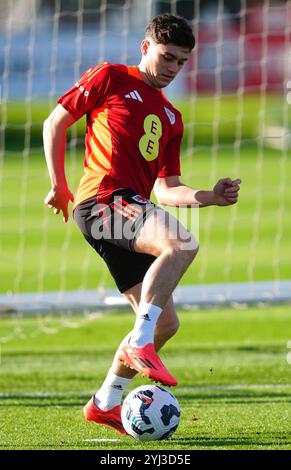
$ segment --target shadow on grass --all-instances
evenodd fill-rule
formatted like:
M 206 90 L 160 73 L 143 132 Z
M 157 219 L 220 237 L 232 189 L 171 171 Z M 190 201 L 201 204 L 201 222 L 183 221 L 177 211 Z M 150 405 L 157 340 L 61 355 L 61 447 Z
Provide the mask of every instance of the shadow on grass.
M 0 407 L 4 408 L 7 407 L 14 407 L 17 401 L 17 407 L 35 407 L 39 408 L 52 407 L 83 407 L 90 397 L 88 394 L 84 395 L 80 394 L 78 397 L 74 396 L 70 401 L 70 398 L 64 396 L 62 397 L 58 395 L 50 394 L 48 398 L 46 395 L 42 396 L 30 395 L 13 394 L 1 397 Z
M 189 393 L 184 393 L 180 396 L 176 395 L 180 403 L 183 403 L 184 401 L 197 403 L 200 401 L 204 402 L 206 401 L 215 402 L 219 402 L 224 401 L 236 403 L 243 403 L 246 399 L 249 404 L 251 402 L 250 399 L 254 401 L 252 402 L 259 403 L 265 401 L 271 401 L 276 398 L 276 402 L 283 401 L 287 402 L 291 400 L 291 392 L 265 392 L 261 391 L 257 392 L 253 391 L 252 392 L 248 391 L 230 391 L 222 393 L 217 391 L 202 393 L 201 392 L 197 393 L 193 387 L 193 392 Z
M 291 403 L 291 393 L 269 392 L 245 392 L 239 391 L 223 393 L 217 392 L 210 394 L 195 393 L 195 388 L 192 393 L 181 394 L 182 396 L 177 395 L 180 404 L 190 406 L 209 403 L 213 406 L 225 403 L 242 405 L 247 404 L 255 404 L 257 405 L 269 403 Z M 67 396 L 65 392 L 58 394 L 22 394 L 2 394 L 0 407 L 6 407 L 15 406 L 15 401 L 17 401 L 17 406 L 46 407 L 53 407 L 57 406 L 62 407 L 82 406 L 90 397 L 88 393 L 81 393 L 72 397 Z
M 227 436 L 218 438 L 205 436 L 200 436 L 196 438 L 191 437 L 179 438 L 173 438 L 163 441 L 157 441 L 139 442 L 129 436 L 118 438 L 116 442 L 105 443 L 106 439 L 102 442 L 89 442 L 83 443 L 79 441 L 74 443 L 64 442 L 57 448 L 70 449 L 104 450 L 109 449 L 147 451 L 150 449 L 163 450 L 189 450 L 202 449 L 214 450 L 220 448 L 224 448 L 233 449 L 242 447 L 247 449 L 258 448 L 263 449 L 267 447 L 284 449 L 286 447 L 291 447 L 290 437 L 286 434 L 272 433 L 264 433 L 263 437 L 256 434 L 236 437 L 231 437 Z M 55 445 L 46 444 L 44 448 L 56 448 Z
M 265 434 L 263 436 L 267 439 L 266 441 L 262 438 L 256 435 L 252 436 L 240 436 L 239 438 L 235 437 L 226 437 L 224 438 L 220 437 L 216 439 L 212 437 L 183 438 L 174 438 L 170 441 L 173 445 L 177 446 L 178 445 L 181 449 L 185 448 L 206 447 L 215 447 L 213 448 L 222 447 L 247 446 L 251 447 L 258 446 L 262 447 L 271 446 L 286 446 L 286 444 L 290 444 L 290 439 L 288 440 L 289 435 L 275 434 L 272 433 L 272 437 Z M 282 441 L 282 439 L 286 439 L 286 442 Z

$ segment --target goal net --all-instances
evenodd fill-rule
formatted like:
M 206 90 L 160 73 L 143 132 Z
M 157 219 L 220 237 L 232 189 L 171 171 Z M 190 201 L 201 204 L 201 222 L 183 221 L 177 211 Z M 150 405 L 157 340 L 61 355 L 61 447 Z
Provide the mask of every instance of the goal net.
M 102 61 L 132 65 L 139 63 L 141 42 L 147 22 L 155 15 L 167 11 L 184 15 L 193 26 L 197 42 L 192 58 L 171 86 L 165 92 L 174 105 L 182 112 L 185 130 L 181 151 L 182 181 L 196 188 L 210 189 L 220 177 L 242 178 L 241 197 L 237 205 L 225 208 L 211 207 L 201 209 L 199 227 L 200 251 L 198 257 L 185 275 L 175 295 L 179 303 L 243 303 L 290 299 L 291 260 L 290 251 L 291 226 L 290 207 L 291 202 L 290 121 L 291 87 L 291 1 L 190 1 L 88 0 L 2 0 L 0 7 L 0 77 L 1 99 L 0 156 L 0 260 L 0 309 L 4 312 L 91 309 L 97 306 L 122 304 L 106 266 L 86 243 L 72 219 L 66 224 L 45 207 L 43 201 L 50 188 L 50 184 L 42 148 L 42 123 L 56 104 L 56 98 L 71 87 L 85 69 Z M 68 133 L 66 172 L 70 188 L 74 193 L 83 170 L 85 120 L 81 119 Z

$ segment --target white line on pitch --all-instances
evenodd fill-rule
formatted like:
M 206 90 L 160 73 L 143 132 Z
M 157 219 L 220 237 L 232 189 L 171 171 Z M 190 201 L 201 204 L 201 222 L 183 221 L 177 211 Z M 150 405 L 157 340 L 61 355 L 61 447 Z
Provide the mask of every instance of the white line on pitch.
M 119 442 L 120 440 L 121 439 L 105 438 L 93 438 L 91 439 L 83 439 L 83 442 Z

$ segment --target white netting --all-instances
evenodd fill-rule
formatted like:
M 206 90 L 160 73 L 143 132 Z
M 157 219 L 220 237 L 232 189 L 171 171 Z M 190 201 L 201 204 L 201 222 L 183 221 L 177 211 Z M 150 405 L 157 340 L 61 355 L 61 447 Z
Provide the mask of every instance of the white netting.
M 241 204 L 227 209 L 212 207 L 202 210 L 200 220 L 201 249 L 197 260 L 183 279 L 186 285 L 221 284 L 221 298 L 232 298 L 235 283 L 249 283 L 248 291 L 257 295 L 256 281 L 269 281 L 262 288 L 268 298 L 280 296 L 280 282 L 290 278 L 290 192 L 288 181 L 291 171 L 289 154 L 290 138 L 290 104 L 287 96 L 291 75 L 291 2 L 209 1 L 159 1 L 117 0 L 71 1 L 5 0 L 0 5 L 1 92 L 0 167 L 1 304 L 4 310 L 18 308 L 26 310 L 33 302 L 38 309 L 55 308 L 77 293 L 82 307 L 79 293 L 84 293 L 84 306 L 88 289 L 96 289 L 96 298 L 103 300 L 108 288 L 113 288 L 114 284 L 105 266 L 85 242 L 72 221 L 66 225 L 43 206 L 43 200 L 50 187 L 42 147 L 42 123 L 55 104 L 55 99 L 69 88 L 85 69 L 103 60 L 117 63 L 138 64 L 140 56 L 139 44 L 148 20 L 155 14 L 167 11 L 184 15 L 192 22 L 198 43 L 190 63 L 166 93 L 182 111 L 185 124 L 185 135 L 182 150 L 183 181 L 194 186 L 208 188 L 222 176 L 242 177 Z M 66 170 L 71 189 L 75 190 L 82 172 L 84 119 L 68 133 Z M 32 292 L 33 296 L 20 299 L 14 295 Z M 53 299 L 44 297 L 47 292 L 53 292 Z

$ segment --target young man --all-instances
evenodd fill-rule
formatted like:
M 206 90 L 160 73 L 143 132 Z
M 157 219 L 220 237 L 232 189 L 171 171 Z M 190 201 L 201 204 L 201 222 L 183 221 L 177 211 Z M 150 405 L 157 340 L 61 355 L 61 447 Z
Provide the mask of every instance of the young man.
M 68 203 L 74 200 L 74 218 L 85 238 L 105 261 L 119 289 L 126 297 L 136 314 L 136 319 L 133 329 L 119 346 L 108 374 L 101 387 L 84 408 L 85 419 L 110 426 L 124 434 L 120 414 L 120 405 L 123 391 L 137 372 L 165 385 L 174 386 L 177 382 L 160 360 L 157 352 L 177 331 L 179 323 L 173 304 L 172 293 L 184 273 L 195 257 L 199 247 L 196 240 L 179 222 L 149 200 L 151 192 L 154 187 L 158 202 L 174 206 L 183 205 L 204 207 L 210 205 L 226 206 L 237 202 L 240 180 L 220 179 L 212 190 L 195 190 L 180 182 L 180 145 L 183 133 L 183 127 L 180 113 L 171 105 L 161 91 L 174 79 L 188 59 L 196 43 L 190 27 L 183 18 L 164 13 L 153 19 L 147 28 L 145 38 L 141 44 L 141 61 L 138 67 L 103 63 L 86 71 L 78 82 L 58 101 L 58 105 L 44 123 L 44 147 L 52 188 L 44 201 L 56 214 L 63 213 L 64 221 L 68 221 Z M 75 198 L 67 186 L 64 168 L 66 141 L 66 129 L 85 114 L 87 118 L 85 168 Z M 124 229 L 121 236 L 115 236 L 115 226 Z M 188 239 L 187 250 L 184 243 Z

